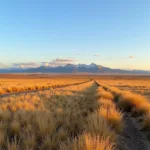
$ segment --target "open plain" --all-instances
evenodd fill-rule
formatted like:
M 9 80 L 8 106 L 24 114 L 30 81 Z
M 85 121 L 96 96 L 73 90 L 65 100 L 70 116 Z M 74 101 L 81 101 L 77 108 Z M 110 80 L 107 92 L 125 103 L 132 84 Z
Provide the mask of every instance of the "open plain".
M 149 150 L 150 128 L 150 115 L 149 89 L 150 77 L 146 76 L 116 76 L 80 75 L 63 75 L 35 74 L 13 74 L 11 75 L 0 75 L 0 89 L 6 92 L 0 94 L 0 149 L 3 150 L 7 149 L 10 150 L 57 150 L 120 150 Z

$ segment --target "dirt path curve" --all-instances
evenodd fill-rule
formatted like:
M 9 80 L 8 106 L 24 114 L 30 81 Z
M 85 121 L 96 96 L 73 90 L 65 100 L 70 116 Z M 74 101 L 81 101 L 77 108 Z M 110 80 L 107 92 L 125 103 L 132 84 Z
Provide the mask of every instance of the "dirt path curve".
M 118 147 L 114 150 L 150 150 L 150 143 L 143 132 L 140 131 L 140 125 L 138 121 L 134 118 L 131 117 L 130 113 L 128 113 L 124 112 L 124 126 L 125 124 L 123 132 L 118 136 L 118 139 L 116 147 Z M 100 86 L 101 86 L 100 84 L 95 81 L 95 83 Z
M 124 130 L 121 135 L 119 135 L 118 141 L 118 145 L 117 145 L 119 150 L 150 150 L 149 143 L 145 135 L 144 136 L 144 132 L 143 134 L 138 127 L 138 124 L 135 124 L 138 122 L 136 122 L 132 119 L 130 115 L 126 114 L 124 117 L 125 126 Z
M 42 89 L 34 90 L 30 90 L 19 92 L 15 92 L 3 94 L 0 94 L 0 98 L 13 95 L 17 95 L 29 93 L 34 92 L 42 91 L 54 89 L 57 89 L 66 87 L 78 85 L 93 81 L 93 80 L 90 79 L 90 80 L 82 82 L 75 83 L 67 85 L 65 85 L 57 87 Z

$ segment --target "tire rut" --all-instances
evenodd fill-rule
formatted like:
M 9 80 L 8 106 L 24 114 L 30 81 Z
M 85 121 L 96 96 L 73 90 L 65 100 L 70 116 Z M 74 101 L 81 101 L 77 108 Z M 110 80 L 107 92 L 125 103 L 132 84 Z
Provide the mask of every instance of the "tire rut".
M 57 87 L 52 87 L 43 89 L 33 90 L 28 90 L 20 92 L 14 92 L 2 94 L 0 94 L 0 98 L 7 97 L 5 96 L 17 95 L 29 93 L 41 91 L 49 90 L 54 89 L 58 89 L 71 86 L 79 85 L 93 81 L 94 80 L 90 80 L 86 81 L 77 83 L 70 84 L 68 85 L 64 85 Z
M 123 132 L 119 135 L 118 134 L 118 139 L 117 143 L 116 148 L 115 150 L 150 150 L 150 144 L 144 133 L 140 131 L 139 126 L 140 126 L 138 122 L 137 123 L 136 119 L 133 119 L 130 114 L 131 113 L 126 112 L 124 112 L 124 128 Z M 95 81 L 93 82 L 96 82 L 100 87 L 101 85 Z M 110 90 L 106 88 L 106 90 L 109 90 L 111 92 Z M 103 85 L 102 87 L 104 88 Z
M 117 146 L 119 150 L 150 150 L 148 143 L 147 145 L 147 140 L 144 134 L 137 128 L 132 119 L 128 114 L 125 114 L 124 119 L 125 125 L 124 130 L 121 135 L 119 135 Z

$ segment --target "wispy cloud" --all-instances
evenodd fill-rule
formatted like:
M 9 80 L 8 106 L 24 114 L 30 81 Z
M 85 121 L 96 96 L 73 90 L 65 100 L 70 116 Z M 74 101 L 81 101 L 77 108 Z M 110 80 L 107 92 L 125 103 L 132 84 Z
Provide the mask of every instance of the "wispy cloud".
M 77 60 L 73 59 L 67 59 L 61 58 L 57 58 L 49 62 L 41 62 L 42 67 L 43 66 L 48 66 L 46 67 L 51 66 L 52 67 L 56 66 L 60 66 L 65 65 L 71 63 L 73 63 Z
M 6 68 L 7 66 L 2 63 L 0 63 L 0 68 L 3 69 L 1 68 Z
M 133 56 L 129 56 L 130 59 L 133 59 L 135 57 Z
M 68 59 L 56 58 L 55 61 L 58 62 L 63 63 L 61 62 L 66 63 L 74 62 L 76 60 L 74 59 Z
M 122 57 L 119 58 L 121 59 L 133 59 L 135 57 L 133 56 L 124 57 L 126 56 Z
M 94 54 L 95 57 L 100 57 L 100 55 L 98 54 Z
M 74 63 L 76 60 L 75 59 L 61 58 L 57 58 L 55 59 L 54 59 L 48 62 L 42 62 L 38 63 L 34 62 L 30 62 L 24 63 L 25 62 L 17 63 L 13 63 L 12 62 L 11 67 L 16 68 L 36 68 L 41 66 L 45 66 L 49 67 L 52 66 L 50 67 L 58 66 L 62 66 L 70 63 Z M 4 65 L 0 63 L 0 68 L 3 68 L 1 67 L 5 68 L 5 66 Z
M 40 66 L 40 64 L 32 62 L 27 62 L 29 63 L 12 63 L 12 67 L 17 68 L 35 68 Z

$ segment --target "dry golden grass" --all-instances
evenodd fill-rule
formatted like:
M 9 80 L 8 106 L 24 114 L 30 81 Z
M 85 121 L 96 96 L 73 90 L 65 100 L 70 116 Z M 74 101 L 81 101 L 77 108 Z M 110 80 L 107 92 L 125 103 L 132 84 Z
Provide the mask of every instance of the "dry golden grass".
M 61 144 L 61 146 L 60 150 L 114 150 L 113 145 L 112 141 L 111 143 L 109 139 L 110 138 L 104 139 L 98 136 L 91 136 L 90 134 L 86 134 L 86 133 L 82 135 L 77 138 L 73 139 L 73 140 L 71 143 L 69 140 L 67 144 L 62 143 L 64 144 Z
M 149 76 L 144 76 L 146 77 L 140 76 L 113 76 L 115 77 L 111 76 L 108 78 L 106 78 L 100 79 L 100 77 L 95 81 L 97 81 L 104 85 L 107 85 L 111 87 L 116 87 L 121 90 L 125 90 L 133 92 L 138 94 L 143 95 L 150 99 L 150 80 Z
M 100 115 L 101 116 L 105 118 L 105 119 L 116 132 L 120 133 L 123 129 L 123 113 L 119 110 L 117 109 L 115 104 L 114 102 L 114 98 L 115 98 L 111 92 L 103 90 L 105 89 L 101 87 L 99 89 L 98 87 L 98 92 L 100 96 L 99 101 L 98 99 L 100 107 L 98 111 L 98 112 Z M 107 94 L 102 94 L 105 93 Z
M 0 81 L 0 94 L 3 94 L 17 92 L 21 92 L 35 90 L 39 90 L 58 87 L 69 85 L 87 81 L 90 79 L 84 78 L 79 78 L 79 77 L 75 79 L 70 77 L 71 78 L 57 78 L 41 79 L 15 79 L 17 78 L 11 79 L 5 79 L 1 78 Z
M 34 92 L 29 94 L 22 94 L 15 96 L 9 96 L 1 99 L 0 106 L 0 111 L 1 109 L 0 116 L 0 149 L 10 149 L 14 150 L 19 149 L 25 150 L 30 149 L 36 149 L 38 148 L 42 150 L 50 149 L 52 150 L 59 149 L 61 143 L 65 141 L 69 138 L 71 139 L 76 136 L 84 130 L 84 125 L 86 121 L 86 116 L 93 111 L 98 107 L 96 91 L 97 87 L 93 82 L 89 82 L 81 85 L 67 87 L 60 89 L 55 90 L 47 91 Z
M 139 106 L 144 102 L 146 102 L 146 100 L 143 96 L 132 93 L 128 91 L 124 91 L 126 92 L 122 92 L 121 96 L 118 103 L 119 106 L 126 110 L 130 110 L 134 107 L 138 108 L 138 106 Z
M 112 93 L 108 91 L 106 91 L 101 87 L 99 88 L 98 89 L 99 96 L 105 99 L 113 99 L 114 97 Z
M 95 111 L 87 117 L 86 122 L 84 125 L 84 129 L 85 133 L 75 138 L 71 141 L 70 140 L 67 142 L 61 144 L 60 149 L 61 150 L 71 150 L 69 149 L 78 150 L 114 150 L 115 143 L 117 138 L 117 134 L 113 131 L 107 123 L 107 120 L 98 113 L 98 111 Z
M 78 150 L 113 150 L 116 145 L 117 136 L 123 127 L 122 117 L 123 117 L 122 113 L 116 107 L 114 101 L 115 97 L 112 93 L 104 88 L 98 88 L 97 90 L 97 85 L 92 81 L 87 83 L 65 87 L 59 89 L 55 89 L 18 94 L 10 95 L 1 98 L 0 105 L 0 150 L 33 150 L 37 149 L 44 150 L 71 150 L 69 149 Z M 51 82 L 53 86 L 59 86 L 77 83 L 87 81 L 87 78 L 79 78 L 76 81 L 75 78 L 67 79 L 57 79 L 53 78 L 52 81 L 48 81 L 48 79 L 33 79 L 33 81 L 29 82 L 29 79 L 23 79 L 22 82 L 18 83 L 19 87 L 22 91 L 27 90 L 32 90 L 32 86 L 36 87 L 36 89 L 44 89 L 43 83 L 47 88 L 47 83 Z M 9 81 L 9 84 L 13 84 L 13 88 L 10 86 L 8 86 L 7 92 L 21 91 L 14 86 L 14 84 Z M 17 79 L 16 81 L 12 81 L 17 84 Z M 3 83 L 6 82 L 6 78 Z M 39 88 L 36 86 L 41 86 Z
M 93 136 L 99 136 L 105 139 L 109 137 L 111 138 L 109 139 L 113 142 L 116 138 L 116 136 L 115 132 L 112 131 L 109 127 L 109 126 L 104 118 L 97 112 L 94 113 L 88 116 L 87 121 L 87 123 L 85 125 L 85 130 L 86 132 L 91 134 Z
M 149 101 L 146 97 L 139 94 L 134 93 L 130 91 L 124 91 L 119 89 L 115 87 L 109 87 L 111 86 L 102 85 L 105 87 L 113 93 L 114 93 L 115 97 L 116 99 L 117 97 L 117 103 L 118 103 L 117 105 L 123 109 L 127 111 L 133 111 L 138 114 L 145 114 L 149 112 L 150 110 L 150 105 Z
M 113 101 L 109 99 L 105 99 L 101 98 L 98 100 L 99 102 L 100 107 L 104 107 L 109 108 L 113 107 L 114 105 Z
M 134 116 L 141 116 L 142 114 L 142 118 L 140 119 L 142 122 L 143 128 L 149 130 L 150 128 L 150 103 L 147 97 L 145 97 L 142 95 L 134 93 L 130 91 L 122 91 L 116 88 L 113 88 L 109 86 L 106 87 L 116 95 L 117 95 L 118 102 L 117 100 L 117 106 L 118 106 L 124 110 L 127 111 L 131 112 Z M 105 114 L 105 115 L 109 113 L 109 110 L 110 112 L 113 107 L 111 107 L 111 109 L 105 110 L 107 108 L 103 107 L 105 108 L 101 111 L 101 115 Z M 104 106 L 102 105 L 107 105 L 109 107 L 111 106 L 110 102 L 104 102 L 104 100 L 102 100 L 102 103 L 105 103 L 100 105 Z M 110 115 L 107 115 L 107 119 L 108 118 L 112 115 L 108 114 Z M 113 119 L 115 118 L 113 115 Z M 103 86 L 105 86 L 104 84 Z
M 120 91 L 114 90 L 116 91 L 112 91 L 115 92 L 118 97 L 118 106 L 123 109 L 127 111 L 134 111 L 134 113 L 136 113 L 140 115 L 141 114 L 147 114 L 150 110 L 150 105 L 149 100 L 145 97 L 141 95 L 133 93 L 129 91 Z M 112 88 L 109 89 L 112 90 Z
M 106 120 L 110 125 L 117 133 L 121 133 L 121 132 L 123 129 L 123 124 L 124 126 L 123 121 L 123 116 L 122 112 L 118 111 L 115 107 L 115 106 L 112 105 L 112 107 L 106 108 L 106 106 L 104 107 L 100 107 L 99 111 L 98 111 L 100 115 L 106 119 Z
M 144 101 L 146 102 L 140 103 L 142 104 L 138 106 L 137 109 L 137 113 L 142 114 L 148 114 L 150 111 L 150 102 Z
M 115 143 L 117 139 L 117 135 L 116 132 L 121 132 L 123 128 L 123 121 L 122 123 L 123 116 L 121 112 L 117 110 L 113 101 L 113 99 L 108 99 L 108 96 L 106 100 L 105 98 L 106 94 L 105 93 L 103 98 L 101 92 L 106 92 L 109 96 L 111 95 L 111 98 L 113 98 L 113 95 L 101 88 L 99 89 L 98 87 L 96 98 L 98 98 L 94 105 L 96 109 L 95 110 L 92 114 L 89 114 L 84 125 L 84 130 L 85 134 L 81 135 L 82 136 L 77 137 L 71 141 L 69 140 L 66 144 L 66 142 L 61 145 L 61 149 L 64 150 L 74 149 L 76 150 L 80 149 L 87 150 L 93 150 L 97 149 L 98 150 L 101 148 L 101 150 L 114 149 Z M 105 109 L 105 108 L 108 110 L 109 107 L 112 110 L 109 110 L 109 116 L 106 112 L 106 111 L 101 111 Z M 86 142 L 87 134 L 91 139 L 91 141 Z M 102 98 L 104 99 L 101 99 L 100 100 L 100 96 Z M 98 141 L 96 140 L 95 142 L 95 139 L 98 139 Z

